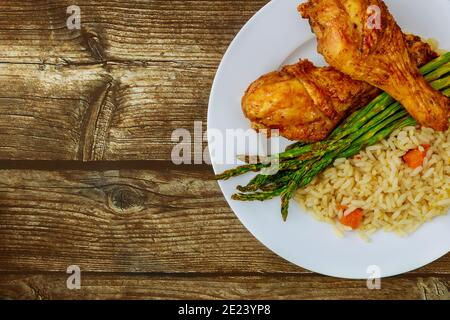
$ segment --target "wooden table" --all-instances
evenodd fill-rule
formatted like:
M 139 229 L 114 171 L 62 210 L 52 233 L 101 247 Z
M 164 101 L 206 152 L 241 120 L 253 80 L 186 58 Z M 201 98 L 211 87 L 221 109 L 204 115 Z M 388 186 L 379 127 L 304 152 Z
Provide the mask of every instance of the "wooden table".
M 450 255 L 412 273 L 382 281 L 382 290 L 368 290 L 365 281 L 348 281 L 321 276 L 292 265 L 273 254 L 251 236 L 235 217 L 222 196 L 209 165 L 172 165 L 170 158 L 172 148 L 171 133 L 176 128 L 192 129 L 195 121 L 206 123 L 208 96 L 215 72 L 223 54 L 233 37 L 247 20 L 268 1 L 264 0 L 203 1 L 127 0 L 76 0 L 81 9 L 81 30 L 68 30 L 66 8 L 75 1 L 63 0 L 2 0 L 0 4 L 0 183 L 0 297 L 13 299 L 146 298 L 237 298 L 288 299 L 375 298 L 449 299 Z M 67 268 L 73 264 L 81 267 L 81 290 L 69 290 L 66 286 Z

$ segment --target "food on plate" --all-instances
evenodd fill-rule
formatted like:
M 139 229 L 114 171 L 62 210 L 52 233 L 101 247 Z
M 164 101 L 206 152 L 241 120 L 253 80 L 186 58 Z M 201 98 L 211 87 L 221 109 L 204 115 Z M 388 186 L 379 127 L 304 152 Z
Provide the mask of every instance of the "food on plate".
M 382 0 L 311 0 L 300 5 L 298 9 L 303 17 L 308 19 L 318 41 L 318 50 L 331 66 L 357 80 L 364 81 L 385 91 L 402 104 L 415 119 L 422 125 L 441 131 L 447 130 L 450 104 L 450 100 L 431 87 L 420 74 L 416 65 L 409 56 L 407 46 L 404 35 Z M 368 24 L 373 15 L 378 15 L 380 24 Z
M 411 233 L 424 223 L 435 217 L 448 213 L 450 205 L 450 132 L 439 132 L 429 128 L 418 128 L 410 126 L 395 132 L 387 139 L 367 148 L 355 157 L 336 160 L 333 166 L 321 173 L 310 185 L 297 191 L 295 199 L 302 205 L 318 220 L 333 224 L 341 237 L 354 226 L 347 223 L 352 223 L 358 218 L 347 214 L 359 209 L 362 213 L 361 221 L 355 229 L 365 240 L 380 228 L 403 236 Z M 424 155 L 421 165 L 415 168 L 409 167 L 402 157 L 415 150 Z
M 290 146 L 283 152 L 252 162 L 255 157 L 244 157 L 249 163 L 216 175 L 216 179 L 227 179 L 250 172 L 258 172 L 246 185 L 237 187 L 238 192 L 231 198 L 241 201 L 263 201 L 277 197 L 281 197 L 281 215 L 285 221 L 288 217 L 290 201 L 294 197 L 320 220 L 332 223 L 341 234 L 347 230 L 355 230 L 365 237 L 380 229 L 407 235 L 425 222 L 448 211 L 450 204 L 450 149 L 449 132 L 450 52 L 444 53 L 419 69 L 416 67 L 432 58 L 434 53 L 416 37 L 404 35 L 381 0 L 310 0 L 298 8 L 301 14 L 308 19 L 318 39 L 319 49 L 332 67 L 318 68 L 305 60 L 261 77 L 250 86 L 242 101 L 244 113 L 253 123 L 254 128 L 280 129 L 282 135 L 298 141 Z M 381 14 L 381 28 L 370 28 L 366 23 L 370 17 L 370 5 L 377 5 Z M 387 91 L 382 94 L 376 87 Z
M 270 157 L 261 162 L 248 164 L 224 172 L 216 176 L 217 179 L 226 179 L 252 171 L 258 172 L 278 162 L 278 173 L 271 175 L 260 173 L 245 186 L 238 186 L 240 193 L 234 194 L 233 199 L 243 201 L 267 200 L 279 196 L 281 197 L 281 211 L 283 219 L 286 220 L 288 216 L 289 203 L 297 189 L 306 187 L 320 173 L 334 163 L 336 159 L 350 158 L 356 155 L 367 147 L 374 145 L 387 138 L 395 131 L 408 127 L 417 125 L 417 123 L 402 106 L 387 94 L 383 93 L 373 100 L 366 106 L 351 115 L 328 136 L 325 140 L 313 143 L 296 143 L 284 152 Z M 439 90 L 446 96 L 450 96 L 450 52 L 437 58 L 419 70 L 434 89 Z
M 271 72 L 261 77 L 250 85 L 242 99 L 242 108 L 245 115 L 251 122 L 254 129 L 278 129 L 280 135 L 291 140 L 310 142 L 324 140 L 330 133 L 344 118 L 357 109 L 365 105 L 382 91 L 365 82 L 355 80 L 332 67 L 317 67 L 307 60 L 302 60 L 296 64 L 283 67 L 281 71 Z M 427 43 L 421 41 L 419 37 L 411 35 L 405 35 L 410 56 L 419 67 L 437 57 L 437 55 Z

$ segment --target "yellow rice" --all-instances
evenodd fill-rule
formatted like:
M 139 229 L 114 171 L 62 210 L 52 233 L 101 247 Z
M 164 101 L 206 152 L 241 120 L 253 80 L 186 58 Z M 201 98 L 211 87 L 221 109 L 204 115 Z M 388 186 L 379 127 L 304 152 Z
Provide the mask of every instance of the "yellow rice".
M 428 128 L 420 128 L 408 127 L 400 131 L 395 132 L 391 137 L 374 146 L 368 148 L 352 159 L 339 159 L 335 161 L 334 166 L 324 171 L 307 187 L 298 191 L 295 198 L 300 203 L 319 220 L 333 224 L 339 236 L 344 236 L 350 229 L 340 224 L 338 220 L 344 216 L 344 209 L 337 209 L 342 205 L 347 206 L 346 214 L 358 208 L 364 209 L 364 217 L 362 225 L 358 228 L 358 232 L 364 239 L 368 239 L 371 234 L 381 229 L 404 236 L 413 232 L 424 223 L 438 216 L 447 214 L 450 207 L 450 131 L 443 133 L 434 131 Z M 404 163 L 402 157 L 407 151 L 418 147 L 422 150 L 423 143 L 431 145 L 424 162 L 423 166 L 413 170 Z

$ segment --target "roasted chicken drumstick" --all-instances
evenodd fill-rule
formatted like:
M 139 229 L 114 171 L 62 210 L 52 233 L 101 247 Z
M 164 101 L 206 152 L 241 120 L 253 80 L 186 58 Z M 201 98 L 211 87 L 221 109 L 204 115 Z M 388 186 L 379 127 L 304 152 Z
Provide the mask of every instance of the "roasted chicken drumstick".
M 308 142 L 323 140 L 337 125 L 343 119 L 358 108 L 364 106 L 382 91 L 364 82 L 355 80 L 331 67 L 320 68 L 315 66 L 307 60 L 303 60 L 296 64 L 284 67 L 281 71 L 272 72 L 263 76 L 250 85 L 242 100 L 243 113 L 252 121 L 253 129 L 278 129 L 281 135 L 289 139 Z M 406 35 L 408 50 L 412 60 L 420 66 L 430 61 L 437 56 L 428 44 L 421 41 L 419 37 Z
M 401 103 L 420 124 L 440 131 L 447 130 L 449 123 L 449 99 L 431 87 L 420 74 L 416 65 L 408 53 L 407 42 L 404 35 L 382 0 L 310 0 L 297 8 L 303 17 L 309 19 L 310 24 L 318 40 L 318 50 L 331 66 L 357 80 L 364 81 L 385 91 Z

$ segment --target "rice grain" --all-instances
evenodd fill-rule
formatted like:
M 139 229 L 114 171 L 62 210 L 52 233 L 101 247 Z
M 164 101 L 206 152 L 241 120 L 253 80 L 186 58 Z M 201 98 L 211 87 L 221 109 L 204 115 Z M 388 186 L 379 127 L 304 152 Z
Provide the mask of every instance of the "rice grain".
M 373 146 L 369 147 L 358 155 L 350 159 L 338 159 L 334 162 L 334 166 L 329 168 L 322 173 L 307 187 L 298 191 L 295 199 L 319 220 L 334 224 L 336 233 L 341 236 L 350 230 L 339 223 L 339 219 L 359 208 L 364 209 L 364 217 L 362 225 L 358 228 L 358 234 L 365 240 L 378 230 L 394 232 L 401 236 L 407 235 L 415 231 L 424 223 L 438 216 L 447 214 L 450 207 L 450 131 L 444 132 L 436 132 L 428 128 L 407 127 L 402 130 L 398 130 L 390 137 Z M 403 162 L 402 157 L 405 153 L 412 149 L 418 148 L 422 151 L 424 143 L 431 146 L 425 158 L 423 165 L 415 169 L 411 169 Z M 348 209 L 344 210 L 340 207 L 345 205 Z

